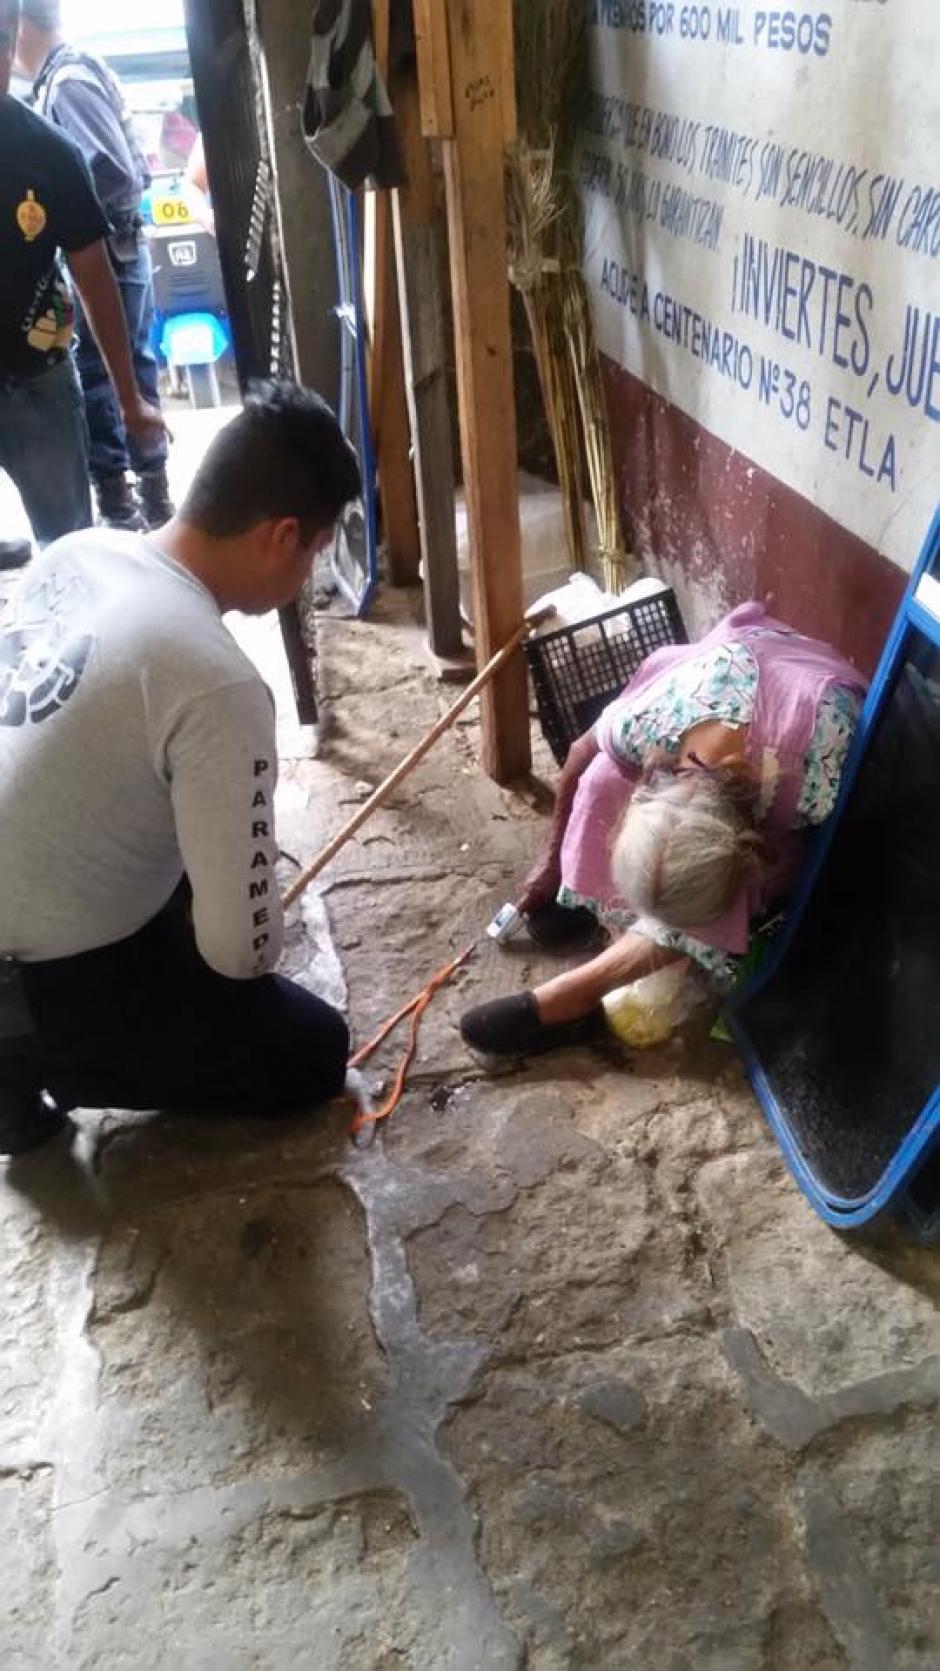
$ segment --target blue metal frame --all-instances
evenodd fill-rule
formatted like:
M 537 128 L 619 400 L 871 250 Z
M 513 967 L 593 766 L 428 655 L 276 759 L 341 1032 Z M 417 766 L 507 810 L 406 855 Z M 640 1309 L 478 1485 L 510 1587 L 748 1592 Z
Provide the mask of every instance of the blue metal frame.
M 831 847 L 872 736 L 890 694 L 914 631 L 940 649 L 940 624 L 915 598 L 923 576 L 940 569 L 940 511 L 938 507 L 873 679 L 844 772 L 835 810 L 818 837 L 775 948 L 755 977 L 730 1003 L 727 1019 L 731 1034 L 742 1056 L 747 1073 L 794 1178 L 819 1214 L 829 1223 L 846 1229 L 869 1223 L 890 1207 L 902 1209 L 918 1236 L 929 1240 L 940 1233 L 940 1210 L 926 1217 L 903 1194 L 904 1186 L 940 1143 L 940 1086 L 932 1096 L 875 1186 L 861 1198 L 845 1199 L 823 1187 L 803 1157 L 752 1044 L 742 1012 L 749 1001 L 771 981 L 787 953 Z
M 328 178 L 340 301 L 335 310 L 341 332 L 339 418 L 344 433 L 354 446 L 359 460 L 363 486 L 362 499 L 364 545 L 361 584 L 355 584 L 339 562 L 339 543 L 344 537 L 342 520 L 338 526 L 331 565 L 335 580 L 361 617 L 367 609 L 378 584 L 378 551 L 376 465 L 369 413 L 365 317 L 362 290 L 361 246 L 358 199 L 331 174 Z

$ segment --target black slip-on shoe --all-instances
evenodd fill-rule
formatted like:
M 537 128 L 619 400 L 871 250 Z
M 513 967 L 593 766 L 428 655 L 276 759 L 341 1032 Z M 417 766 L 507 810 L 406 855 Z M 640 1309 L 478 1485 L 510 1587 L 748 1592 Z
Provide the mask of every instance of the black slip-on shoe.
M 577 1020 L 554 1024 L 546 1024 L 540 1019 L 534 993 L 526 990 L 517 994 L 489 1001 L 465 1012 L 460 1021 L 460 1031 L 465 1042 L 472 1048 L 486 1055 L 519 1057 L 587 1044 L 600 1036 L 605 1026 L 603 1008 L 599 1006 Z
M 524 914 L 526 926 L 531 939 L 541 947 L 549 949 L 575 950 L 584 948 L 601 938 L 603 930 L 591 911 L 583 907 L 568 907 L 552 902 Z

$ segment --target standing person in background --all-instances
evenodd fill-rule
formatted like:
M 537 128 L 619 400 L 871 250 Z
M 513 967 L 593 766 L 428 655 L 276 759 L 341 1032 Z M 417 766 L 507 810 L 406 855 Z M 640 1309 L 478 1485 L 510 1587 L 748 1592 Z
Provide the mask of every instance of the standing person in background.
M 192 148 L 184 174 L 181 188 L 183 197 L 194 219 L 215 237 L 215 220 L 211 202 L 202 133 L 198 133 Z
M 8 472 L 20 493 L 40 547 L 93 521 L 88 472 L 88 439 L 80 389 L 70 350 L 73 328 L 73 300 L 59 261 L 63 253 L 111 378 L 125 428 L 141 451 L 154 452 L 165 445 L 165 430 L 159 410 L 149 405 L 138 388 L 121 301 L 105 243 L 107 225 L 79 147 L 8 93 L 20 17 L 18 0 L 0 0 L 0 468 Z M 0 541 L 0 568 L 20 567 L 31 555 L 27 541 Z
M 79 146 L 87 162 L 107 220 L 107 243 L 130 337 L 137 383 L 148 402 L 159 407 L 157 362 L 150 345 L 153 305 L 152 267 L 143 232 L 140 201 L 150 177 L 131 124 L 120 87 L 105 63 L 64 40 L 61 27 L 61 0 L 23 0 L 17 54 L 19 66 L 33 79 L 32 100 L 35 109 L 69 135 Z M 173 513 L 166 475 L 167 431 L 143 445 L 127 430 L 90 323 L 81 307 L 77 308 L 78 362 L 90 437 L 89 462 L 102 520 L 111 526 L 131 530 L 160 527 Z M 131 470 L 137 477 L 137 493 L 128 478 Z

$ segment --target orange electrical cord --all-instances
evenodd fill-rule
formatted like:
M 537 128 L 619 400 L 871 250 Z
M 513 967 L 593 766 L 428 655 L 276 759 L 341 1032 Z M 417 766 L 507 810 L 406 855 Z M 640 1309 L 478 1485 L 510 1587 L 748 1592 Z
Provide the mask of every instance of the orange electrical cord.
M 349 1068 L 357 1068 L 367 1061 L 400 1022 L 411 1015 L 406 1045 L 387 1098 L 377 1110 L 360 1109 L 350 1128 L 350 1136 L 355 1137 L 364 1127 L 373 1127 L 390 1116 L 396 1109 L 404 1093 L 408 1072 L 416 1052 L 420 1022 L 438 990 L 445 985 L 474 952 L 476 945 L 471 945 L 435 973 L 424 988 L 383 1023 L 378 1032 L 349 1059 Z
M 485 664 L 457 700 L 373 792 L 358 810 L 284 892 L 282 906 L 289 907 L 412 771 L 470 703 L 511 658 L 534 627 L 547 620 L 554 611 L 550 606 L 537 609 L 533 606 L 505 644 Z M 408 1040 L 390 1095 L 379 1110 L 372 1112 L 361 1109 L 350 1129 L 353 1136 L 365 1127 L 375 1126 L 394 1112 L 404 1091 L 407 1074 L 415 1053 L 420 1022 L 435 994 L 470 956 L 475 948 L 471 946 L 437 972 L 419 994 L 390 1018 L 373 1038 L 351 1058 L 348 1067 L 355 1068 L 367 1059 L 400 1021 L 411 1015 Z

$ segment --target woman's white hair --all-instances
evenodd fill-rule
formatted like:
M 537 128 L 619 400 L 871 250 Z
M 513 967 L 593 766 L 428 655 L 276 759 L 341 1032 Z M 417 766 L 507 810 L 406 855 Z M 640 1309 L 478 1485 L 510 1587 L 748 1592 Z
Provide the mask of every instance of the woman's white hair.
M 766 852 L 755 826 L 751 798 L 738 775 L 699 768 L 680 772 L 659 772 L 634 792 L 612 849 L 612 874 L 617 891 L 638 914 L 651 915 L 672 928 L 687 929 L 714 922 L 727 911 L 742 888 L 759 869 Z

